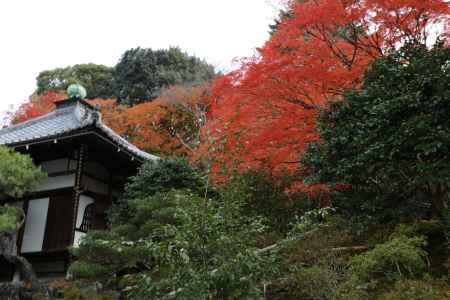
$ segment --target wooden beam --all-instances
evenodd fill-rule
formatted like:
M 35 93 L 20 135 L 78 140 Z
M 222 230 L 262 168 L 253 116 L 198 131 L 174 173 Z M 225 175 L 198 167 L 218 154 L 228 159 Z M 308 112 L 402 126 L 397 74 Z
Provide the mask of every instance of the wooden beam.
M 79 147 L 77 162 L 76 177 L 74 189 L 75 191 L 75 199 L 73 209 L 73 216 L 71 232 L 71 245 L 73 245 L 75 237 L 75 232 L 77 219 L 79 202 L 79 198 L 82 192 L 82 186 L 81 188 L 82 181 L 83 169 L 83 165 L 85 156 L 87 153 L 87 147 L 83 144 Z

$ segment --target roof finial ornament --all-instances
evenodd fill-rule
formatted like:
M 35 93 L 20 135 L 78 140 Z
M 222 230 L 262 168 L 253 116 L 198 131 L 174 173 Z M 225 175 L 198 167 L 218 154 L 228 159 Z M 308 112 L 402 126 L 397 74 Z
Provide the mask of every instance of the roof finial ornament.
M 67 93 L 70 99 L 76 99 L 83 100 L 87 95 L 86 89 L 81 85 L 79 84 L 70 84 L 67 89 Z

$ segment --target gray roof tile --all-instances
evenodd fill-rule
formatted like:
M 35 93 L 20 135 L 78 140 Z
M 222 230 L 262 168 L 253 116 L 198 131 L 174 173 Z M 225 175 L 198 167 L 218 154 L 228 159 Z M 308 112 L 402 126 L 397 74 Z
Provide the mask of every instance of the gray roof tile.
M 9 145 L 30 142 L 34 140 L 56 136 L 76 130 L 82 129 L 89 126 L 95 126 L 120 147 L 124 148 L 139 158 L 146 160 L 149 159 L 158 159 L 158 157 L 150 154 L 139 149 L 117 134 L 107 126 L 102 123 L 100 112 L 93 109 L 88 105 L 80 101 L 73 105 L 58 109 L 46 115 L 0 130 L 0 145 Z

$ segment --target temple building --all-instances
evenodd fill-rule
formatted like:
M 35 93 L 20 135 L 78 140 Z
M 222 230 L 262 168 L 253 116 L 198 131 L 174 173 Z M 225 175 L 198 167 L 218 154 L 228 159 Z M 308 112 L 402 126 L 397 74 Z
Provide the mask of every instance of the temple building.
M 144 160 L 155 160 L 157 157 L 140 150 L 102 123 L 101 113 L 97 109 L 82 99 L 77 89 L 84 89 L 78 86 L 69 91 L 70 98 L 56 103 L 56 110 L 46 115 L 0 130 L 0 145 L 11 147 L 17 151 L 31 156 L 35 164 L 48 174 L 47 179 L 35 190 L 22 199 L 2 199 L 2 204 L 21 206 L 26 214 L 26 221 L 20 232 L 17 243 L 19 252 L 32 263 L 39 276 L 64 275 L 71 260 L 70 248 L 78 245 L 80 238 L 92 229 L 105 229 L 107 225 L 106 220 L 106 211 L 117 196 L 123 189 L 128 177 L 136 174 L 139 167 Z M 0 278 L 10 277 L 13 271 L 12 267 L 0 260 Z

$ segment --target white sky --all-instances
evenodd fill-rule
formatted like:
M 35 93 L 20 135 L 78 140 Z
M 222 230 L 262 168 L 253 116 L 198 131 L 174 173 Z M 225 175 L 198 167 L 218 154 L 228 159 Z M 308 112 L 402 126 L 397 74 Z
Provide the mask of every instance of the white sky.
M 105 64 L 111 66 L 115 65 L 124 51 L 131 48 L 140 47 L 157 49 L 178 46 L 189 53 L 205 59 L 220 69 L 229 69 L 234 58 L 252 55 L 257 47 L 262 45 L 268 38 L 268 25 L 272 23 L 277 14 L 277 0 L 92 0 L 9 0 L 0 2 L 0 115 L 6 110 L 26 100 L 35 88 L 35 79 L 39 72 L 43 70 L 83 63 Z

